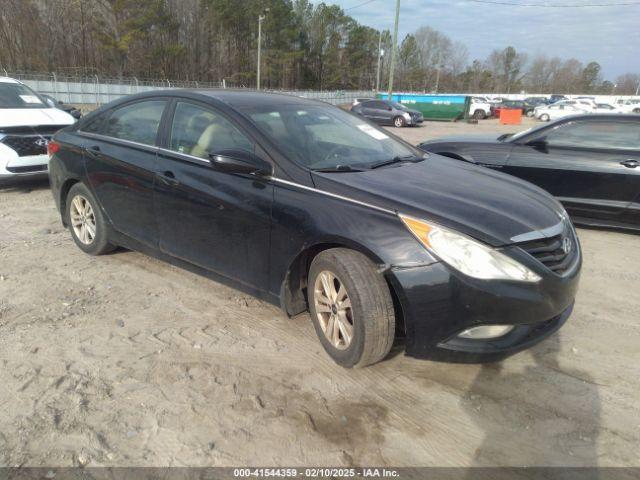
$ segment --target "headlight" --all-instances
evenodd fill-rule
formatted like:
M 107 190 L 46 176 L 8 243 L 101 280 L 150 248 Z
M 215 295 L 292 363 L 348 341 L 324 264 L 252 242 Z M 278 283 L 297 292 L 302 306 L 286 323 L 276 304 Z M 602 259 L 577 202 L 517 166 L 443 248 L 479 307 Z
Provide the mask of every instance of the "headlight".
M 404 111 L 403 115 L 406 120 L 411 120 L 411 115 L 409 113 L 405 112 Z
M 539 282 L 542 278 L 523 265 L 498 251 L 471 238 L 444 227 L 406 216 L 400 214 L 400 217 L 407 227 L 422 244 L 432 253 L 451 266 L 464 274 L 474 278 L 489 280 L 509 280 L 527 282 Z

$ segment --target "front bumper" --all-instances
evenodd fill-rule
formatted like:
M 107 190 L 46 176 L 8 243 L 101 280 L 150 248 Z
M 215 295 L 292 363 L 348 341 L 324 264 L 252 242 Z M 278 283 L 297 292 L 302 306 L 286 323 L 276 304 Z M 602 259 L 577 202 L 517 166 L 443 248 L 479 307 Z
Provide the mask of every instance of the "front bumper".
M 45 154 L 37 155 L 19 156 L 17 152 L 0 142 L 0 181 L 22 177 L 32 177 L 39 176 L 46 177 L 48 173 L 49 156 Z
M 540 282 L 534 284 L 521 282 L 472 279 L 463 275 L 441 262 L 426 266 L 406 268 L 392 268 L 388 277 L 398 297 L 405 324 L 406 336 L 406 355 L 442 361 L 478 363 L 500 360 L 533 345 L 559 329 L 571 314 L 579 282 L 581 259 L 580 255 L 569 273 L 563 276 L 548 271 Z M 456 335 L 465 330 L 479 325 L 515 325 L 512 331 L 501 337 L 487 340 L 461 339 Z

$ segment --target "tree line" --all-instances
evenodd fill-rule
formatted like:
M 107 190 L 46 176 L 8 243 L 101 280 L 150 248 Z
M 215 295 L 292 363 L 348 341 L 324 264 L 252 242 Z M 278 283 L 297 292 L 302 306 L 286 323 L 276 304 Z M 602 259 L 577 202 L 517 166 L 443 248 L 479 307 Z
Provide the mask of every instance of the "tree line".
M 262 80 L 264 89 L 373 89 L 376 84 L 379 44 L 384 53 L 381 59 L 381 89 L 386 90 L 392 41 L 389 30 L 380 31 L 359 23 L 338 6 L 309 0 L 0 0 L 0 71 L 34 71 L 107 76 L 206 81 L 226 81 L 229 85 L 255 87 L 256 76 L 258 16 L 267 10 L 262 29 Z M 584 64 L 578 60 L 544 56 L 528 57 L 511 46 L 493 51 L 486 59 L 470 59 L 465 45 L 426 25 L 406 36 L 398 46 L 394 89 L 429 92 L 481 92 L 516 93 L 523 90 L 539 93 L 573 93 L 634 94 L 640 80 L 640 74 L 628 73 L 612 81 L 603 79 L 600 65 L 595 61 Z

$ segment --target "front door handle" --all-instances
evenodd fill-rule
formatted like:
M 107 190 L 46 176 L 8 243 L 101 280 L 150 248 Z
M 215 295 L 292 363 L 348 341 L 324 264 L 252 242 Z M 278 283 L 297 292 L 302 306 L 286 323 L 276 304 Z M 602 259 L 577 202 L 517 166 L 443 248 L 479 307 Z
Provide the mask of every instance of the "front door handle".
M 97 145 L 93 145 L 95 146 L 91 146 L 86 149 L 88 154 L 94 157 L 98 157 L 100 155 L 101 151 L 100 147 Z
M 171 171 L 165 171 L 158 174 L 159 179 L 164 183 L 171 186 L 175 186 L 179 184 L 178 180 L 175 179 L 175 174 Z
M 620 162 L 620 164 L 628 168 L 635 168 L 640 166 L 640 161 L 633 159 L 630 159 Z

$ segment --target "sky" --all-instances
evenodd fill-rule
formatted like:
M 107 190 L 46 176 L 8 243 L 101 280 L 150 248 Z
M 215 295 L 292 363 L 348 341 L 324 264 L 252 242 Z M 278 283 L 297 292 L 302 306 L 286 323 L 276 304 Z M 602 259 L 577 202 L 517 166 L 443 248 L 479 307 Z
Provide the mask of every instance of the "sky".
M 584 63 L 594 60 L 601 64 L 603 77 L 613 81 L 618 75 L 629 72 L 640 73 L 640 0 L 491 0 L 516 5 L 520 4 L 549 5 L 579 5 L 579 8 L 554 8 L 534 6 L 514 6 L 475 3 L 469 0 L 401 0 L 398 41 L 422 26 L 429 26 L 446 34 L 453 40 L 463 42 L 469 50 L 469 60 L 478 59 L 484 60 L 492 50 L 512 45 L 519 51 L 526 52 L 531 58 L 540 53 L 563 58 L 576 58 Z M 337 4 L 360 23 L 379 29 L 393 29 L 396 0 L 370 0 L 364 5 L 367 0 L 323 0 L 328 4 Z M 590 4 L 606 4 L 627 3 L 632 5 L 623 6 L 583 7 Z

